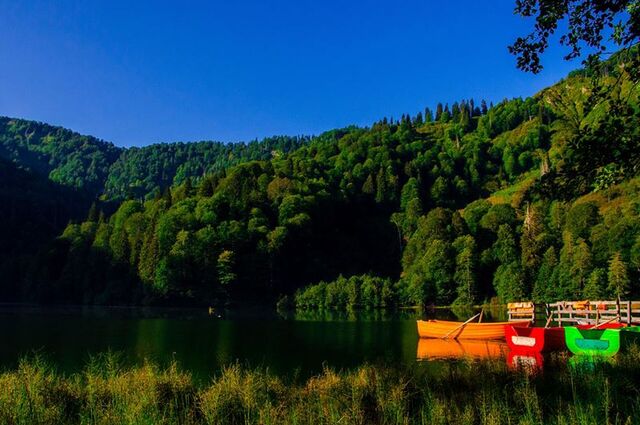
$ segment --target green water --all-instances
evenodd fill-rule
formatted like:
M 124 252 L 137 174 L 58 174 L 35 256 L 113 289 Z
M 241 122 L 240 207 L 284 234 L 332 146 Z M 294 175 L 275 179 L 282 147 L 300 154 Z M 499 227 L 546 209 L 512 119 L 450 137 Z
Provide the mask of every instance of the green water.
M 41 354 L 63 372 L 75 372 L 84 367 L 91 356 L 108 350 L 121 353 L 126 364 L 140 364 L 147 358 L 164 365 L 174 359 L 184 368 L 200 378 L 211 377 L 223 365 L 236 362 L 251 367 L 265 367 L 278 374 L 307 376 L 320 372 L 325 365 L 339 369 L 352 368 L 367 362 L 416 364 L 417 338 L 415 319 L 425 316 L 415 311 L 396 313 L 373 312 L 354 314 L 311 313 L 282 315 L 270 310 L 225 312 L 209 315 L 207 309 L 189 310 L 167 310 L 112 308 L 64 308 L 0 307 L 0 328 L 3 332 L 0 347 L 0 368 L 15 368 L 20 357 L 35 353 Z M 439 311 L 437 317 L 456 318 L 451 312 Z

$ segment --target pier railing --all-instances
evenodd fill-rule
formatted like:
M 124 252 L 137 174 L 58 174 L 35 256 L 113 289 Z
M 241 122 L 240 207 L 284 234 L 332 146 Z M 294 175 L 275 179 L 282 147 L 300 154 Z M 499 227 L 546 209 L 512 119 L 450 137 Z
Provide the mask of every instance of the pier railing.
M 507 307 L 509 321 L 528 319 L 535 321 L 545 321 L 549 324 L 553 323 L 558 326 L 582 324 L 597 324 L 605 322 L 618 322 L 630 325 L 640 325 L 640 301 L 621 300 L 617 301 L 558 301 L 553 303 L 537 304 L 530 302 L 509 303 Z

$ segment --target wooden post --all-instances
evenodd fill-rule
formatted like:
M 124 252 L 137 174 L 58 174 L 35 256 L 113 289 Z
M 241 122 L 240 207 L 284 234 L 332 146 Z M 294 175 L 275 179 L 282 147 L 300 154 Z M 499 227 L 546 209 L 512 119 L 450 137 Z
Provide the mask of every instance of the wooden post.
M 632 310 L 632 304 L 630 300 L 626 302 L 627 306 L 627 325 L 630 326 L 632 322 L 632 318 L 631 314 Z
M 551 315 L 549 315 L 547 319 L 546 323 L 544 327 L 547 328 L 548 328 L 553 316 Z
M 549 304 L 547 303 L 546 302 L 544 306 L 545 308 L 545 317 L 547 317 L 547 320 L 550 316 L 550 313 Z

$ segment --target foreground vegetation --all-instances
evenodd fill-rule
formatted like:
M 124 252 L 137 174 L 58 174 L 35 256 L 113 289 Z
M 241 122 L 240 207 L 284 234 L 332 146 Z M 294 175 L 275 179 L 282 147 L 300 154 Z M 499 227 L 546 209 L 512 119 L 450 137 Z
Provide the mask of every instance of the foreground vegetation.
M 188 373 L 180 371 L 175 364 L 163 369 L 151 364 L 138 367 L 123 367 L 112 354 L 93 360 L 82 373 L 66 376 L 57 373 L 40 359 L 22 360 L 17 370 L 4 372 L 0 376 L 0 424 L 32 424 L 111 423 L 142 424 L 182 423 L 187 424 L 399 424 L 636 424 L 640 415 L 640 395 L 635 384 L 640 380 L 640 351 L 636 350 L 612 363 L 590 363 L 566 367 L 566 358 L 552 360 L 553 371 L 535 374 L 510 369 L 501 361 L 444 363 L 440 369 L 407 368 L 364 365 L 353 371 L 337 372 L 329 369 L 305 381 L 277 377 L 264 370 L 248 370 L 236 365 L 225 368 L 206 385 L 197 385 Z

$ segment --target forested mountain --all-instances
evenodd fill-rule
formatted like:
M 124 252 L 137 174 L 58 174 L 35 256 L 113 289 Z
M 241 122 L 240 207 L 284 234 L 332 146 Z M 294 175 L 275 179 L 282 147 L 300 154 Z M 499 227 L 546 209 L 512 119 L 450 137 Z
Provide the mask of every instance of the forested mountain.
M 38 252 L 22 284 L 12 289 L 19 298 L 53 302 L 111 303 L 203 303 L 274 299 L 317 281 L 337 281 L 314 286 L 294 297 L 299 306 L 332 308 L 410 304 L 474 303 L 496 296 L 501 300 L 597 297 L 640 292 L 635 282 L 640 275 L 640 130 L 639 88 L 628 79 L 624 56 L 614 58 L 603 74 L 577 73 L 531 98 L 506 100 L 495 106 L 466 100 L 394 119 L 384 119 L 367 128 L 333 130 L 313 139 L 279 138 L 244 145 L 198 144 L 153 145 L 148 148 L 121 150 L 104 172 L 82 164 L 102 164 L 101 158 L 112 158 L 112 146 L 90 139 L 95 162 L 75 161 L 65 169 L 79 169 L 91 176 L 103 176 L 103 199 L 126 199 L 112 215 L 92 209 L 84 222 L 69 224 L 55 243 Z M 27 153 L 45 151 L 43 134 L 34 148 L 24 141 Z M 56 171 L 60 160 L 48 173 L 52 181 Z M 78 181 L 70 187 L 87 187 Z M 17 164 L 30 164 L 18 157 Z
M 66 129 L 28 120 L 0 117 L 0 157 L 15 163 L 21 169 L 35 173 L 61 185 L 76 189 L 87 195 L 108 200 L 121 200 L 134 197 L 143 198 L 170 186 L 182 183 L 188 176 L 197 178 L 207 173 L 217 172 L 236 164 L 252 160 L 264 160 L 294 150 L 308 141 L 308 137 L 292 137 L 284 136 L 267 138 L 260 141 L 228 144 L 219 142 L 177 143 L 156 144 L 141 148 L 120 148 L 90 136 L 84 136 Z
M 258 142 L 227 144 L 215 142 L 157 144 L 141 148 L 132 148 L 124 150 L 116 161 L 111 166 L 104 187 L 104 195 L 109 199 L 140 198 L 157 193 L 165 188 L 182 183 L 189 177 L 198 177 L 221 171 L 233 165 L 252 160 L 265 160 L 295 150 L 309 139 L 304 137 L 289 137 L 283 136 L 267 138 Z
M 81 190 L 94 195 L 101 193 L 111 165 L 120 155 L 121 150 L 113 145 L 89 136 L 83 136 L 66 129 L 32 121 L 0 117 L 0 157 L 15 163 L 20 168 L 37 174 L 61 185 Z

